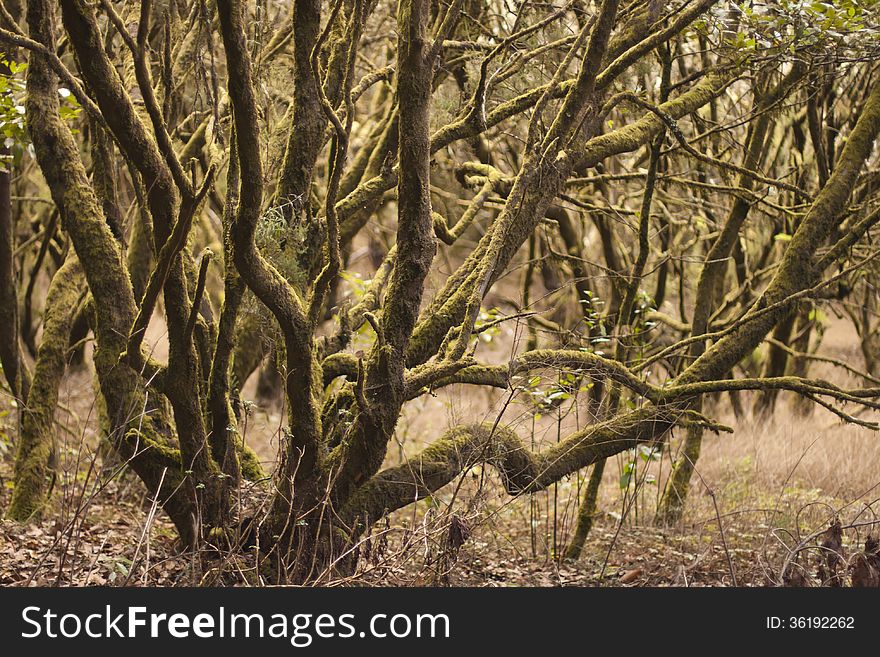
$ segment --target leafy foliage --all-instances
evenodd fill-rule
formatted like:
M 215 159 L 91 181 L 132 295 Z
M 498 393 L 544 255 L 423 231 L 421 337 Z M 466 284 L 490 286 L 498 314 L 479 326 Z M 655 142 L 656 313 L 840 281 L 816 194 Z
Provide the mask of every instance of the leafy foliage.
M 25 154 L 34 155 L 26 125 L 25 111 L 25 74 L 28 64 L 0 58 L 0 135 L 3 139 L 3 148 L 4 152 L 0 153 L 0 170 L 7 171 L 12 167 L 18 166 Z M 74 125 L 80 114 L 80 105 L 69 89 L 61 86 L 58 91 L 61 100 L 60 113 L 63 120 Z

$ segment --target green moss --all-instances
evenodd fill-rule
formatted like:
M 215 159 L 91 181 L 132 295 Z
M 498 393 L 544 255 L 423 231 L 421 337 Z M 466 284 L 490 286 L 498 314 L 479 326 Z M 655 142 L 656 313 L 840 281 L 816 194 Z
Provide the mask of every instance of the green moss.
M 46 503 L 50 485 L 54 477 L 54 415 L 58 397 L 58 388 L 65 370 L 69 336 L 82 292 L 82 270 L 75 255 L 71 254 L 52 279 L 47 293 L 43 335 L 38 352 L 32 385 L 22 416 L 22 424 L 15 464 L 15 483 L 11 502 L 7 514 L 11 519 L 23 521 L 39 515 Z
M 266 473 L 261 464 L 259 458 L 252 448 L 242 443 L 240 447 L 239 455 L 241 472 L 243 477 L 249 481 L 258 481 L 266 478 Z

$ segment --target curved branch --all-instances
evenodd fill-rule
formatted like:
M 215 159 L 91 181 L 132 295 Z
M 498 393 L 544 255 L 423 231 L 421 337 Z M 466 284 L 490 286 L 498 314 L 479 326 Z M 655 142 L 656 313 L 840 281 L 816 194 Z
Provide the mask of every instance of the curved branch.
M 433 493 L 452 481 L 469 468 L 482 463 L 490 464 L 498 471 L 508 494 L 519 495 L 542 490 L 566 476 L 596 462 L 644 442 L 658 440 L 677 422 L 692 420 L 686 412 L 652 406 L 647 406 L 574 433 L 543 452 L 532 452 L 511 429 L 489 424 L 454 427 L 407 463 L 381 471 L 357 491 L 343 510 L 342 517 L 348 521 L 364 520 L 367 526 L 386 513 L 403 507 Z

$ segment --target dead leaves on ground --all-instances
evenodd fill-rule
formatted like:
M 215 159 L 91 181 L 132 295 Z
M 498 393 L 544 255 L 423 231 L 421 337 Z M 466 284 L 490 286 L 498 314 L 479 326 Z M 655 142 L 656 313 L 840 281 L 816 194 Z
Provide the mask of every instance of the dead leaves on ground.
M 142 529 L 135 521 L 117 517 L 83 522 L 73 526 L 65 526 L 53 520 L 25 524 L 0 519 L 0 586 L 110 586 L 123 584 L 160 586 L 177 584 L 186 561 L 174 553 L 174 539 L 163 534 L 153 535 L 148 554 L 136 549 Z

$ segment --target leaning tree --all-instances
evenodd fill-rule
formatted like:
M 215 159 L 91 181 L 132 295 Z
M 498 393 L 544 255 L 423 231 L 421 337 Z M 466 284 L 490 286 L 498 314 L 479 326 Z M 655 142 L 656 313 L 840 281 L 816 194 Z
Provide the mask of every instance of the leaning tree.
M 828 304 L 867 309 L 853 314 L 869 355 L 876 352 L 873 230 L 879 218 L 874 142 L 880 127 L 878 8 L 873 0 L 739 5 L 714 0 L 538 3 L 492 0 L 400 0 L 396 8 L 373 0 L 260 0 L 144 0 L 140 3 L 32 0 L 2 3 L 4 171 L 0 176 L 0 354 L 7 384 L 21 407 L 14 494 L 7 515 L 22 520 L 39 515 L 47 501 L 53 469 L 53 419 L 62 375 L 90 338 L 105 456 L 137 475 L 174 523 L 184 545 L 258 550 L 282 580 L 306 581 L 329 569 L 351 569 L 358 539 L 381 517 L 436 492 L 476 464 L 491 464 L 511 496 L 533 493 L 592 466 L 568 555 L 577 557 L 590 529 L 606 459 L 642 444 L 662 445 L 677 425 L 687 430 L 657 516 L 666 523 L 679 518 L 705 431 L 731 431 L 708 415 L 710 398 L 756 390 L 755 412 L 771 410 L 779 391 L 794 392 L 852 422 L 873 425 L 840 407 L 880 408 L 877 387 L 846 388 L 807 376 L 821 332 L 817 309 Z M 444 386 L 483 386 L 520 394 L 540 370 L 564 370 L 573 390 L 552 403 L 585 405 L 592 421 L 546 449 L 534 450 L 504 421 L 454 425 L 405 463 L 388 465 L 387 450 L 405 405 Z M 242 438 L 243 382 L 255 371 L 286 400 L 287 419 L 275 462 L 268 473 Z M 483 358 L 480 336 L 498 325 L 523 324 L 526 336 L 500 364 Z M 167 328 L 168 360 L 160 363 L 144 345 L 147 328 L 158 321 Z M 371 275 L 355 280 L 349 268 L 358 252 L 370 254 Z M 51 276 L 41 314 L 33 303 L 38 273 Z M 835 362 L 870 385 L 877 382 L 873 374 Z M 242 480 L 258 482 L 245 505 L 241 501 Z

